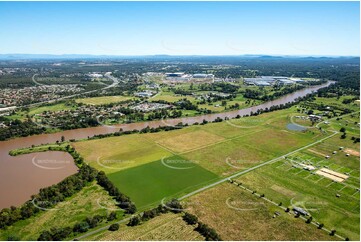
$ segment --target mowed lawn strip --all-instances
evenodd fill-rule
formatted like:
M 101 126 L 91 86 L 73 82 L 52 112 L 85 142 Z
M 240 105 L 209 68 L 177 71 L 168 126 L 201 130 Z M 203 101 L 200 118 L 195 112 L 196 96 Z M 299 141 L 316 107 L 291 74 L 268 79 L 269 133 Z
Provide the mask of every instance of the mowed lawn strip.
M 219 177 L 215 174 L 188 160 L 179 156 L 174 156 L 167 159 L 156 161 L 139 166 L 114 173 L 108 175 L 109 179 L 124 193 L 130 197 L 132 201 L 134 201 L 139 211 L 146 208 L 160 204 L 161 200 L 180 196 L 180 195 L 194 190 L 211 182 L 217 181 Z
M 76 149 L 83 157 L 87 163 L 99 170 L 101 170 L 107 173 L 113 173 L 125 169 L 133 167 L 157 160 L 161 159 L 163 157 L 168 157 L 173 155 L 173 154 L 157 145 L 156 143 L 149 141 L 139 134 L 134 134 L 117 137 L 113 137 L 102 139 L 92 140 L 72 143 Z

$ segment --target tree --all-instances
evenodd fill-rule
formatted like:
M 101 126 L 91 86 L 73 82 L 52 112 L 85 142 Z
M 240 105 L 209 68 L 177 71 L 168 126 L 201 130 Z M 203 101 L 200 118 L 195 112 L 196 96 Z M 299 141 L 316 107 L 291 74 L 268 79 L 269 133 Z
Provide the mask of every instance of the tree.
M 333 236 L 335 235 L 336 231 L 334 228 L 332 231 L 331 229 L 330 235 Z
M 318 225 L 318 229 L 322 229 L 324 226 L 324 224 L 322 223 Z
M 20 241 L 21 239 L 16 235 L 10 235 L 7 237 L 7 241 Z
M 346 130 L 343 126 L 340 130 L 340 132 L 345 132 Z
M 306 221 L 306 223 L 311 223 L 313 218 L 311 217 L 309 217 Z
M 61 142 L 64 142 L 65 141 L 65 137 L 63 136 L 61 136 Z
M 130 226 L 135 226 L 139 225 L 141 221 L 139 217 L 140 216 L 135 216 L 131 218 L 130 219 L 127 225 Z
M 116 223 L 111 225 L 110 226 L 108 230 L 111 231 L 115 231 L 119 230 L 119 226 L 120 228 L 119 224 Z
M 87 231 L 88 231 L 89 227 L 90 227 L 88 223 L 86 221 L 82 221 L 82 222 L 75 224 L 73 228 L 73 232 L 76 232 L 83 233 Z
M 197 223 L 198 222 L 198 218 L 194 215 L 186 212 L 183 216 L 184 217 L 182 217 L 184 221 L 188 224 L 193 225 Z
M 220 241 L 221 239 L 214 229 L 209 227 L 209 226 L 201 222 L 198 222 L 198 225 L 195 230 L 197 231 L 205 237 L 207 241 Z
M 108 216 L 107 219 L 108 221 L 112 221 L 116 219 L 117 217 L 117 216 L 116 212 L 112 211 Z
M 51 241 L 52 239 L 52 234 L 48 231 L 42 231 L 39 237 L 38 236 L 38 241 Z

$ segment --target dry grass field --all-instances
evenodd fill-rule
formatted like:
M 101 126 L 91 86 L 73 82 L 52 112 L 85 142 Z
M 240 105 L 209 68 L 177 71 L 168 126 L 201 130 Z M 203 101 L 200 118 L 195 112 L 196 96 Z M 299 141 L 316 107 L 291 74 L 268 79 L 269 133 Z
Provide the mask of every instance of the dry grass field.
M 96 234 L 85 238 L 85 240 L 118 241 L 141 241 L 139 240 L 148 241 L 150 240 L 155 241 L 159 240 L 172 241 L 178 241 L 182 240 L 191 241 L 199 241 L 204 239 L 198 232 L 194 231 L 194 227 L 185 223 L 181 217 L 181 214 L 167 213 L 155 218 L 145 222 L 139 226 L 131 227 L 121 224 L 119 230 L 114 232 L 107 231 Z
M 265 201 L 251 194 L 250 192 L 244 191 L 236 186 L 228 183 L 225 183 L 216 187 L 196 195 L 183 202 L 187 205 L 188 211 L 198 216 L 201 221 L 211 226 L 216 230 L 223 240 L 332 240 L 336 238 L 328 235 L 325 231 L 319 230 L 314 226 L 306 223 L 302 220 L 286 213 L 280 208 Z M 273 218 L 274 212 L 280 211 L 280 216 Z

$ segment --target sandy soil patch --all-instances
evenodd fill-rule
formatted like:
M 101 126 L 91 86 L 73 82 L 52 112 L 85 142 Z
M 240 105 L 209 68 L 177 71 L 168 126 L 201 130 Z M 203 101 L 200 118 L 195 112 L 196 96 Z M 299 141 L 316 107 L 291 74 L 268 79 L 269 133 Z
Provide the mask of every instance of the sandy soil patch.
M 325 154 L 312 149 L 308 149 L 308 151 L 312 152 L 312 153 L 320 155 L 324 157 L 328 155 Z
M 333 180 L 337 182 L 343 182 L 346 178 L 347 180 L 348 176 L 344 174 L 340 173 L 324 168 L 320 169 L 321 170 L 316 171 L 316 174 L 320 175 Z
M 273 190 L 284 195 L 289 197 L 293 197 L 296 196 L 296 193 L 286 188 L 276 185 L 272 185 L 271 188 Z
M 360 157 L 360 152 L 358 151 L 347 148 L 348 149 L 344 149 L 344 152 L 347 153 L 348 153 L 354 156 Z

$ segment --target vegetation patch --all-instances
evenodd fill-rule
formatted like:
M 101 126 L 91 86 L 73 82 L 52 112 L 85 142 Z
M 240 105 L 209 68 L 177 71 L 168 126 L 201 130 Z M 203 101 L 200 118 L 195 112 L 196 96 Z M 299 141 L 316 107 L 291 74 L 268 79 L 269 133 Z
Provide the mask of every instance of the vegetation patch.
M 107 216 L 112 211 L 116 211 L 117 217 L 121 217 L 123 215 L 123 211 L 118 209 L 114 201 L 100 186 L 93 182 L 71 197 L 68 198 L 64 201 L 58 203 L 52 208 L 41 212 L 34 216 L 24 220 L 21 220 L 1 230 L 0 237 L 1 240 L 6 240 L 14 236 L 21 240 L 37 240 L 42 230 L 50 230 L 51 228 L 58 227 L 72 226 L 84 219 L 88 217 L 98 215 Z

